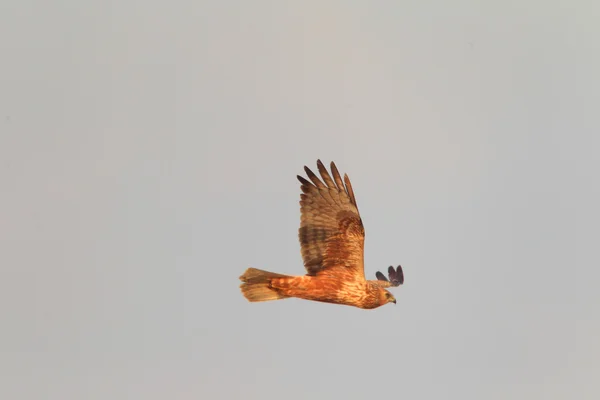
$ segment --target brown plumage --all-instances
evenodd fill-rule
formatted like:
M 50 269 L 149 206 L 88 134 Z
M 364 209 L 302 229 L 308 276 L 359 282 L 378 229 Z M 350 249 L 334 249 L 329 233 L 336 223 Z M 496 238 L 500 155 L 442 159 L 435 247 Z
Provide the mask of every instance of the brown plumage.
M 354 306 L 365 309 L 372 309 L 391 302 L 396 303 L 394 296 L 384 288 L 402 285 L 404 279 L 401 267 L 396 270 L 389 268 L 389 280 L 378 271 L 376 275 L 379 280 L 366 280 L 364 273 L 364 227 L 358 210 L 355 196 L 348 176 L 344 175 L 343 181 L 334 163 L 331 163 L 331 176 L 319 159 L 317 165 L 322 181 L 306 165 L 304 169 L 310 181 L 300 176 L 296 177 L 301 183 L 301 222 L 299 232 L 299 237 L 304 265 L 308 273 L 304 276 L 290 276 L 249 268 L 240 276 L 242 293 L 251 302 L 275 300 L 293 297 L 309 300 Z

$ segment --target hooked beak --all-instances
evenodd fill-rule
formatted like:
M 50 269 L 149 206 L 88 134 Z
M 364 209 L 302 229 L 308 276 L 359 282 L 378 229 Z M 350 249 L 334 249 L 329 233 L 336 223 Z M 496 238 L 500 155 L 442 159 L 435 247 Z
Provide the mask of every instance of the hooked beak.
M 396 303 L 396 299 L 395 298 L 392 300 L 390 301 L 393 302 L 395 305 Z

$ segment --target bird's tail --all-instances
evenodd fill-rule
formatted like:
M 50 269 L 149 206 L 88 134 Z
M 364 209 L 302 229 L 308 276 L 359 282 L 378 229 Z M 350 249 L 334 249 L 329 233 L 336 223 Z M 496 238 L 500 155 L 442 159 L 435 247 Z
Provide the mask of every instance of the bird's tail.
M 271 287 L 271 280 L 275 278 L 288 278 L 288 276 L 261 270 L 249 267 L 239 279 L 243 282 L 240 286 L 242 293 L 248 301 L 253 302 L 267 301 L 283 299 L 289 297 L 280 293 L 278 290 Z

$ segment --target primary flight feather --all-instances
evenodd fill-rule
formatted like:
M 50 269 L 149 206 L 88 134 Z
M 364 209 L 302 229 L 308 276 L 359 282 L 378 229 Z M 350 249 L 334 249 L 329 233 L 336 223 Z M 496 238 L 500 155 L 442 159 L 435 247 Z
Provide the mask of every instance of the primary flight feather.
M 396 298 L 385 288 L 402 285 L 404 278 L 402 268 L 388 267 L 389 281 L 380 271 L 376 273 L 377 280 L 366 280 L 364 273 L 364 227 L 358 210 L 355 196 L 349 179 L 346 174 L 343 181 L 335 164 L 331 162 L 331 176 L 319 159 L 317 165 L 321 179 L 308 168 L 304 167 L 308 180 L 301 176 L 296 176 L 301 184 L 301 220 L 299 235 L 302 256 L 307 273 L 303 276 L 291 276 L 274 273 L 253 268 L 248 269 L 240 276 L 242 293 L 251 302 L 275 300 L 293 297 L 309 300 L 353 306 L 365 309 L 372 309 L 391 302 L 396 304 Z

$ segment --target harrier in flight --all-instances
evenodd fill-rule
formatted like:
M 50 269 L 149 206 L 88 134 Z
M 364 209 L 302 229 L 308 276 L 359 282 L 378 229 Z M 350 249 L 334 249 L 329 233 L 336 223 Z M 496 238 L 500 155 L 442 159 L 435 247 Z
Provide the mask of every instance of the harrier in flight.
M 388 270 L 389 280 L 380 272 L 376 273 L 377 280 L 366 280 L 364 273 L 364 228 L 359 213 L 355 197 L 349 178 L 345 174 L 343 182 L 338 170 L 332 161 L 331 166 L 332 177 L 319 159 L 317 165 L 322 181 L 307 166 L 303 167 L 310 181 L 300 176 L 297 177 L 301 184 L 301 222 L 299 232 L 302 256 L 307 273 L 303 276 L 291 276 L 250 268 L 240 277 L 242 294 L 251 302 L 276 300 L 294 297 L 309 300 L 353 306 L 364 309 L 373 309 L 388 303 L 396 303 L 396 298 L 385 288 L 403 285 L 404 278 L 401 266 L 396 269 L 390 266 Z

